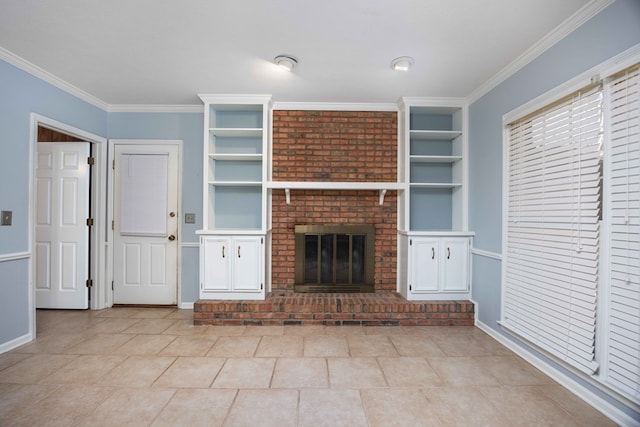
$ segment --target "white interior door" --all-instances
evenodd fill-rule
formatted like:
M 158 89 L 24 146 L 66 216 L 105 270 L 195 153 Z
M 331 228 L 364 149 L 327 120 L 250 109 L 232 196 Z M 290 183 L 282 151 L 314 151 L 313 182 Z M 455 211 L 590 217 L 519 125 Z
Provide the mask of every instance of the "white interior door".
M 37 196 L 36 207 L 35 281 L 36 308 L 73 309 L 88 309 L 88 290 L 85 283 L 88 278 L 88 262 L 89 228 L 86 223 L 89 216 L 89 197 L 90 179 L 87 159 L 90 154 L 90 144 L 86 142 L 66 142 L 62 143 L 37 143 L 37 156 L 36 187 Z
M 177 303 L 178 207 L 178 145 L 145 145 L 115 144 L 114 149 L 115 162 L 114 179 L 114 272 L 113 300 L 114 304 L 149 304 L 172 305 Z

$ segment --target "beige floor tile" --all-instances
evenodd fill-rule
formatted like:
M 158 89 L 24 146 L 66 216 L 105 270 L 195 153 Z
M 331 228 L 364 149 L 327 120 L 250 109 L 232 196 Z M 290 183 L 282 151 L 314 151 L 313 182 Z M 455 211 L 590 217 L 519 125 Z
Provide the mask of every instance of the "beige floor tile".
M 246 326 L 225 326 L 209 325 L 206 329 L 204 333 L 206 334 L 218 336 L 222 337 L 225 336 L 239 336 L 243 334 L 246 330 Z
M 108 354 L 129 340 L 134 336 L 126 334 L 97 334 L 67 349 L 65 353 L 72 354 Z
M 112 354 L 129 356 L 138 355 L 153 355 L 157 354 L 169 345 L 176 337 L 172 335 L 135 335 L 128 341 L 112 351 Z
M 346 336 L 320 335 L 318 336 L 304 336 L 304 346 L 303 355 L 306 357 L 349 357 L 349 346 Z
M 245 388 L 269 388 L 275 363 L 276 358 L 229 358 L 226 362 L 211 387 L 214 388 L 240 389 Z
M 164 332 L 176 323 L 181 321 L 174 319 L 153 319 L 143 318 L 128 328 L 121 333 L 128 334 L 160 334 Z
M 580 425 L 586 427 L 601 427 L 613 426 L 617 425 L 599 412 L 572 393 L 563 387 L 555 384 L 538 387 L 544 394 L 564 409 L 577 420 Z
M 298 335 L 307 336 L 311 335 L 312 336 L 323 335 L 325 330 L 326 326 L 318 325 L 284 325 L 284 335 Z
M 153 422 L 152 427 L 165 427 L 184 426 L 197 427 L 201 426 L 214 427 L 221 427 L 236 396 L 237 390 L 197 389 L 182 389 L 177 391 L 169 402 Z
M 175 313 L 178 310 L 174 308 L 162 308 L 160 307 L 156 308 L 143 307 L 135 309 L 131 315 L 132 318 L 153 319 L 160 319 L 167 318 Z
M 149 387 L 174 361 L 176 357 L 156 356 L 130 356 L 123 362 L 104 376 L 97 384 L 114 386 L 135 387 Z
M 179 357 L 153 384 L 154 387 L 176 388 L 208 388 L 222 367 L 225 361 L 223 358 L 201 357 Z
M 164 318 L 183 319 L 188 320 L 193 323 L 193 310 L 189 309 L 176 309 Z
M 50 385 L 30 384 L 26 385 L 20 384 L 6 384 L 0 383 L 0 426 L 11 426 L 16 417 L 23 409 L 33 407 L 39 401 L 57 390 L 60 386 L 56 385 Z
M 48 332 L 37 335 L 37 339 L 32 342 L 15 349 L 14 352 L 25 353 L 42 353 L 57 354 L 64 353 L 69 348 L 90 337 L 91 335 L 84 333 L 61 333 Z
M 504 347 L 488 336 L 475 335 L 458 333 L 459 334 L 440 335 L 436 335 L 431 338 L 446 355 L 452 357 L 479 356 L 491 356 L 510 355 L 511 353 Z
M 251 357 L 255 354 L 257 347 L 262 337 L 254 336 L 247 337 L 241 336 L 221 336 L 212 347 L 207 354 L 207 356 L 236 358 Z
M 327 363 L 326 359 L 322 358 L 279 358 L 277 360 L 271 385 L 272 388 L 294 388 L 298 389 L 309 388 L 328 388 L 329 386 Z
M 441 425 L 431 406 L 423 394 L 419 390 L 413 389 L 368 389 L 360 391 L 361 397 L 368 421 L 370 427 L 404 426 L 421 427 L 441 426 Z
M 242 335 L 249 336 L 269 336 L 284 335 L 284 326 L 247 326 Z
M 78 356 L 72 355 L 62 355 L 36 354 L 0 371 L 0 383 L 29 384 L 35 384 L 40 382 L 49 375 L 74 360 Z
M 340 336 L 365 335 L 364 327 L 360 326 L 352 325 L 347 326 L 327 326 L 323 332 L 327 335 Z
M 397 326 L 365 326 L 363 328 L 365 335 L 379 335 L 392 336 L 401 335 L 405 333 L 404 329 L 400 328 Z
M 31 353 L 9 352 L 8 353 L 0 354 L 0 371 L 13 365 L 29 357 L 31 357 Z
M 488 398 L 481 393 L 479 389 L 475 388 L 462 386 L 463 387 L 457 387 L 429 388 L 422 390 L 430 403 L 431 407 L 436 414 L 443 425 L 452 427 L 463 426 L 511 426 L 511 422 L 501 415 Z
M 348 388 L 352 389 L 367 388 L 383 387 L 387 386 L 383 373 L 376 359 L 374 358 L 328 358 L 328 363 L 330 383 L 330 388 Z
M 283 336 L 263 336 L 259 344 L 255 354 L 256 357 L 298 357 L 303 355 L 303 337 L 294 335 Z
M 133 314 L 137 313 L 140 309 L 135 307 L 113 307 L 102 310 L 96 312 L 95 316 L 102 318 L 130 318 Z
M 476 358 L 481 367 L 492 374 L 501 384 L 513 386 L 522 385 L 536 385 L 553 384 L 552 380 L 541 372 L 532 366 L 516 356 L 490 356 L 486 357 L 480 357 Z
M 57 370 L 42 380 L 42 383 L 55 384 L 93 384 L 125 360 L 126 356 L 81 355 L 63 367 Z
M 397 356 L 399 355 L 392 343 L 386 335 L 364 335 L 362 336 L 351 336 L 347 337 L 351 356 L 356 357 L 367 357 L 390 356 Z
M 270 389 L 268 390 L 240 390 L 224 424 L 225 427 L 243 427 L 252 426 L 279 427 L 296 426 L 297 409 L 298 401 L 298 391 L 294 390 L 280 390 Z
M 299 427 L 362 427 L 368 426 L 359 391 L 357 390 L 308 389 L 300 391 L 299 413 L 298 424 Z
M 12 425 L 21 426 L 59 426 L 63 427 L 75 425 L 86 419 L 88 415 L 114 392 L 113 388 L 88 385 L 66 385 L 58 388 L 41 400 L 27 408 L 23 409 L 11 422 Z
M 110 397 L 97 407 L 82 423 L 83 426 L 147 426 L 152 422 L 170 400 L 174 394 L 176 390 L 168 389 L 140 388 L 119 388 L 112 393 Z
M 194 325 L 192 319 L 177 319 L 175 323 L 164 331 L 163 334 L 180 335 L 200 335 L 204 334 L 208 327 L 207 325 Z
M 204 356 L 209 351 L 216 341 L 218 337 L 197 335 L 195 336 L 179 336 L 174 340 L 159 353 L 159 355 L 172 356 Z
M 567 412 L 536 387 L 525 387 L 521 386 L 511 387 L 504 387 L 485 387 L 481 388 L 481 392 L 489 399 L 501 414 L 513 425 L 517 425 L 540 426 L 544 425 L 563 426 L 581 426 L 581 424 Z
M 414 334 L 406 334 L 402 335 L 389 336 L 391 341 L 400 355 L 405 356 L 436 357 L 441 357 L 446 355 L 443 352 L 431 338 L 424 336 L 417 336 Z
M 426 358 L 429 364 L 443 381 L 449 386 L 467 386 L 471 387 L 476 386 L 496 386 L 500 384 L 496 378 L 490 373 L 482 369 L 482 366 L 477 358 L 465 357 L 451 357 L 447 358 Z
M 390 387 L 434 387 L 444 385 L 444 381 L 440 378 L 424 358 L 418 357 L 407 357 L 385 358 L 377 358 Z
M 91 326 L 86 329 L 86 332 L 91 333 L 97 334 L 104 333 L 120 333 L 130 327 L 136 323 L 140 321 L 140 319 L 124 318 L 104 318 L 102 322 Z

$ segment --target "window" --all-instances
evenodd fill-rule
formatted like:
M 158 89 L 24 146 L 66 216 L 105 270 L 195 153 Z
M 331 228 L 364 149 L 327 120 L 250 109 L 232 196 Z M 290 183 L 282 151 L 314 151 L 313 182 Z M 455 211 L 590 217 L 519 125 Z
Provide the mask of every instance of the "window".
M 588 85 L 536 111 L 507 122 L 505 153 L 506 166 L 505 237 L 503 276 L 503 308 L 501 326 L 635 402 L 640 404 L 640 63 L 604 78 L 602 83 Z M 596 322 L 597 312 L 603 316 Z

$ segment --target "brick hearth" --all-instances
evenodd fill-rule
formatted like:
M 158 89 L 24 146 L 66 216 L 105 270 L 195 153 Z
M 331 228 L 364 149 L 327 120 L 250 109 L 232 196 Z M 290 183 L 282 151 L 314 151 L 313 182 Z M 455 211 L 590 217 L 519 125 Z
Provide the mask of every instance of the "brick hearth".
M 264 301 L 242 300 L 198 300 L 194 305 L 194 325 L 355 325 L 378 326 L 384 325 L 411 326 L 446 326 L 450 325 L 469 326 L 474 324 L 474 304 L 469 301 L 430 301 L 410 302 L 394 292 L 381 292 L 373 294 L 341 294 L 337 293 L 315 294 L 305 294 L 282 291 L 269 293 Z

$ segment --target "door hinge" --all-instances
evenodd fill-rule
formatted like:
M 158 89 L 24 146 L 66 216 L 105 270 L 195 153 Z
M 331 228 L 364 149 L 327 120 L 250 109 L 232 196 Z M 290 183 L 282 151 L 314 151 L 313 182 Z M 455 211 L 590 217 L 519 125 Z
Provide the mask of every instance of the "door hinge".
M 87 164 L 92 165 L 96 164 L 95 163 L 95 158 L 93 157 L 88 157 L 87 160 Z
M 112 160 L 112 169 L 115 170 L 115 160 L 116 159 Z
M 261 244 L 264 244 L 264 238 L 261 237 Z
M 114 289 L 114 282 L 113 280 L 111 286 L 112 284 L 112 292 Z
M 112 230 L 116 229 L 114 227 L 114 220 L 112 220 L 111 225 Z
M 410 239 L 409 242 L 410 242 L 410 246 L 412 246 L 412 239 Z
M 409 285 L 409 290 L 412 291 L 412 285 Z
M 201 282 L 200 284 L 200 288 L 202 291 L 203 287 L 203 285 Z
M 261 283 L 260 289 L 263 290 L 263 283 Z
M 94 219 L 92 218 L 87 218 L 86 223 L 87 226 L 90 227 L 94 225 Z
M 91 288 L 93 285 L 93 280 L 91 279 L 87 279 L 86 282 L 86 286 L 87 288 Z

